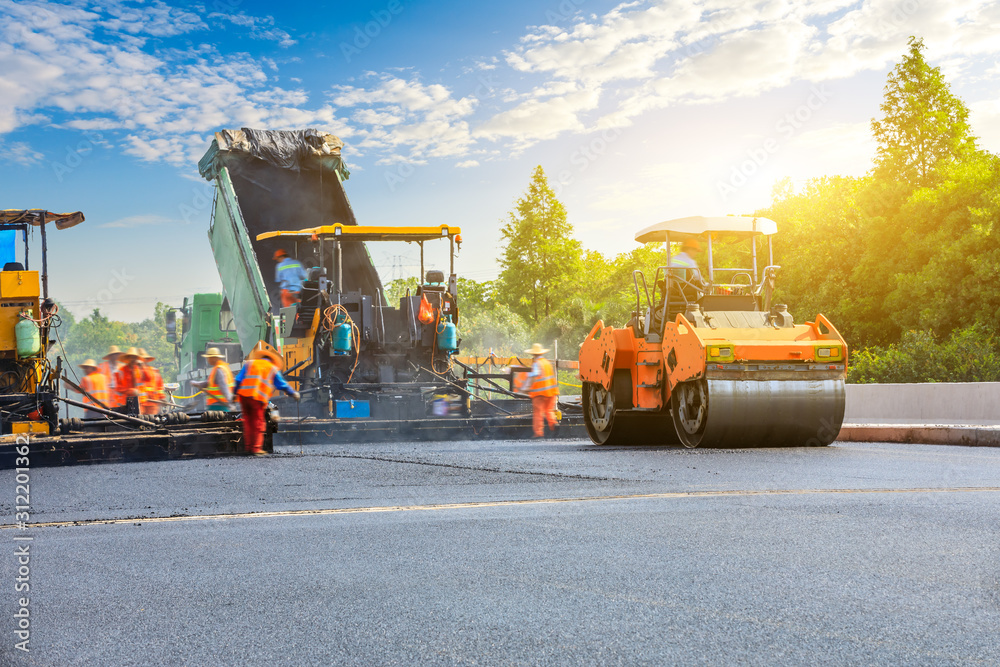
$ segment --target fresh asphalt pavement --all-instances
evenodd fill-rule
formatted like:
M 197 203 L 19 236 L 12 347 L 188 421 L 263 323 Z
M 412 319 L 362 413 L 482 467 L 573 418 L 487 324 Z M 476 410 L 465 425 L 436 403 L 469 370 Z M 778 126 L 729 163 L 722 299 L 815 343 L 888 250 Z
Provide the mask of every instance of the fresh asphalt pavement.
M 600 448 L 583 441 L 468 441 L 464 442 L 280 446 L 276 456 L 31 469 L 31 528 L 1 530 L 7 545 L 0 567 L 4 628 L 0 665 L 370 665 L 955 664 L 1000 664 L 1000 449 L 843 443 L 817 449 L 687 450 L 672 448 Z M 30 535 L 30 653 L 15 650 L 15 536 Z M 13 524 L 15 479 L 9 470 L 0 508 Z

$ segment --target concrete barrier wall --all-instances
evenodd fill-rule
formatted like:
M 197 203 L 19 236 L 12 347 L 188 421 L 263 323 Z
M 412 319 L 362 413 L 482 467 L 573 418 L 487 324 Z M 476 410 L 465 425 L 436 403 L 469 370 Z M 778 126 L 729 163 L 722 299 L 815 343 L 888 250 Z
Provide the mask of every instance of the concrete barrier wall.
M 939 424 L 1000 424 L 1000 383 L 927 383 L 923 384 L 847 384 L 846 389 L 846 410 L 844 422 L 856 424 L 875 423 L 887 424 L 904 423 Z

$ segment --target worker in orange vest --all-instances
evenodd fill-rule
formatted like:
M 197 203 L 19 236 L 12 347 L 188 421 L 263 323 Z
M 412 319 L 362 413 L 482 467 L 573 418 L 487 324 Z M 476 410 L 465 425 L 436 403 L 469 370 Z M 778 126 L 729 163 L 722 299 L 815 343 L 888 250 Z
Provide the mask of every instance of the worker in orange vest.
M 143 363 L 143 367 L 146 372 L 146 385 L 144 388 L 144 399 L 141 403 L 140 410 L 141 414 L 157 415 L 160 411 L 161 405 L 165 398 L 164 384 L 160 370 L 152 366 L 150 362 L 155 361 L 155 357 L 147 353 L 144 348 L 139 348 L 138 352 Z
M 116 379 L 116 375 L 121 366 L 119 361 L 121 352 L 118 346 L 111 345 L 108 352 L 103 358 L 103 360 L 99 367 L 100 372 L 105 376 L 108 395 L 107 407 L 111 409 L 116 409 L 124 405 L 124 399 L 119 394 L 117 390 Z
M 108 407 L 108 396 L 107 381 L 98 364 L 92 359 L 87 359 L 78 366 L 84 371 L 84 375 L 80 381 L 80 388 L 84 390 L 83 397 L 83 402 L 89 406 L 101 407 L 98 402 Z M 85 408 L 84 419 L 97 419 L 103 417 L 101 413 Z
M 267 453 L 263 449 L 263 440 L 266 427 L 264 411 L 275 389 L 284 391 L 297 400 L 301 399 L 299 393 L 290 387 L 281 374 L 280 369 L 283 364 L 280 356 L 262 340 L 249 355 L 246 362 L 234 381 L 234 388 L 241 405 L 244 430 L 244 445 L 247 454 L 266 457 Z
M 116 374 L 116 389 L 121 401 L 121 407 L 126 407 L 129 398 L 138 398 L 140 415 L 142 406 L 145 401 L 145 392 L 148 382 L 148 375 L 137 347 L 132 347 L 126 352 L 121 354 L 118 361 L 123 364 Z
M 527 393 L 531 396 L 533 412 L 533 427 L 534 437 L 539 438 L 544 437 L 546 420 L 553 434 L 557 431 L 558 425 L 555 413 L 559 393 L 557 379 L 553 366 L 543 355 L 549 351 L 536 342 L 532 347 L 524 352 L 532 355 L 533 359 L 531 372 L 524 378 L 520 391 Z
M 206 396 L 206 410 L 228 412 L 231 408 L 233 397 L 232 387 L 235 382 L 231 371 L 225 362 L 225 358 L 217 347 L 209 347 L 203 356 L 210 365 L 209 375 L 205 381 L 197 381 L 190 383 L 195 387 L 203 390 Z

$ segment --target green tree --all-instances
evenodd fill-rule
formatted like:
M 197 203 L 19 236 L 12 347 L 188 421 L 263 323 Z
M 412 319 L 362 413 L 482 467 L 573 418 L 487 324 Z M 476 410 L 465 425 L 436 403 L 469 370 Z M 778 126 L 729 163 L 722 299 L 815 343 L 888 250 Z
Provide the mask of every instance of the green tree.
M 89 357 L 99 361 L 111 345 L 116 345 L 122 348 L 138 345 L 138 338 L 125 323 L 110 320 L 96 307 L 89 316 L 76 322 L 69 335 L 63 340 L 68 362 L 72 368 L 68 373 L 71 379 L 80 373 L 76 366 Z
M 909 52 L 889 75 L 881 108 L 883 115 L 882 120 L 873 120 L 871 126 L 878 145 L 876 161 L 876 175 L 889 180 L 904 181 L 915 186 L 932 184 L 937 168 L 959 159 L 975 150 L 975 141 L 968 124 L 968 109 L 962 101 L 953 95 L 939 68 L 930 66 L 923 57 L 924 44 L 921 38 L 909 37 Z
M 886 296 L 885 309 L 900 328 L 928 329 L 940 336 L 946 336 L 954 329 L 980 323 L 995 329 L 1000 323 L 1000 296 L 995 283 L 1000 261 L 1000 230 L 995 222 L 1000 218 L 1000 158 L 987 154 L 944 168 L 939 186 L 915 190 L 897 214 L 897 226 L 906 229 L 896 241 L 895 253 L 899 256 L 891 292 Z
M 776 198 L 770 207 L 756 213 L 778 222 L 779 233 L 773 240 L 776 264 L 781 265 L 774 302 L 785 302 L 798 321 L 810 320 L 818 313 L 823 313 L 838 326 L 843 334 L 852 338 L 859 334 L 853 315 L 861 305 L 856 298 L 866 290 L 853 284 L 855 261 L 860 248 L 862 213 L 857 204 L 857 193 L 866 184 L 863 179 L 840 177 L 824 177 L 809 180 L 798 194 L 783 186 L 775 191 Z M 758 267 L 762 269 L 767 259 L 766 244 L 758 247 Z M 745 259 L 741 266 L 749 266 Z
M 551 315 L 570 298 L 578 288 L 574 281 L 579 272 L 581 249 L 579 242 L 572 238 L 572 225 L 568 222 L 566 210 L 549 186 L 542 167 L 536 166 L 527 191 L 516 203 L 501 231 L 504 241 L 503 255 L 500 260 L 502 270 L 496 288 L 498 299 L 512 310 L 533 323 Z
M 409 277 L 407 278 L 398 278 L 384 285 L 384 293 L 388 304 L 394 307 L 398 307 L 400 299 L 409 294 L 414 295 L 418 286 L 418 281 L 416 277 Z

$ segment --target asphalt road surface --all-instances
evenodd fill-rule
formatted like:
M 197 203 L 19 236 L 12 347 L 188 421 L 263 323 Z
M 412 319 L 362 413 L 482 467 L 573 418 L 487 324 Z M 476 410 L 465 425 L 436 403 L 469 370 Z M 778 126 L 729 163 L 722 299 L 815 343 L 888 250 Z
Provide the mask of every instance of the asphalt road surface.
M 1000 664 L 1000 450 L 951 447 L 841 444 L 821 449 L 757 450 L 603 449 L 582 441 L 488 441 L 284 447 L 273 457 L 103 465 L 30 470 L 31 527 L 3 527 L 1 663 L 21 665 L 355 665 Z M 16 649 L 18 549 L 30 544 L 30 653 Z M 0 471 L 0 504 L 7 526 L 14 523 L 15 472 Z

